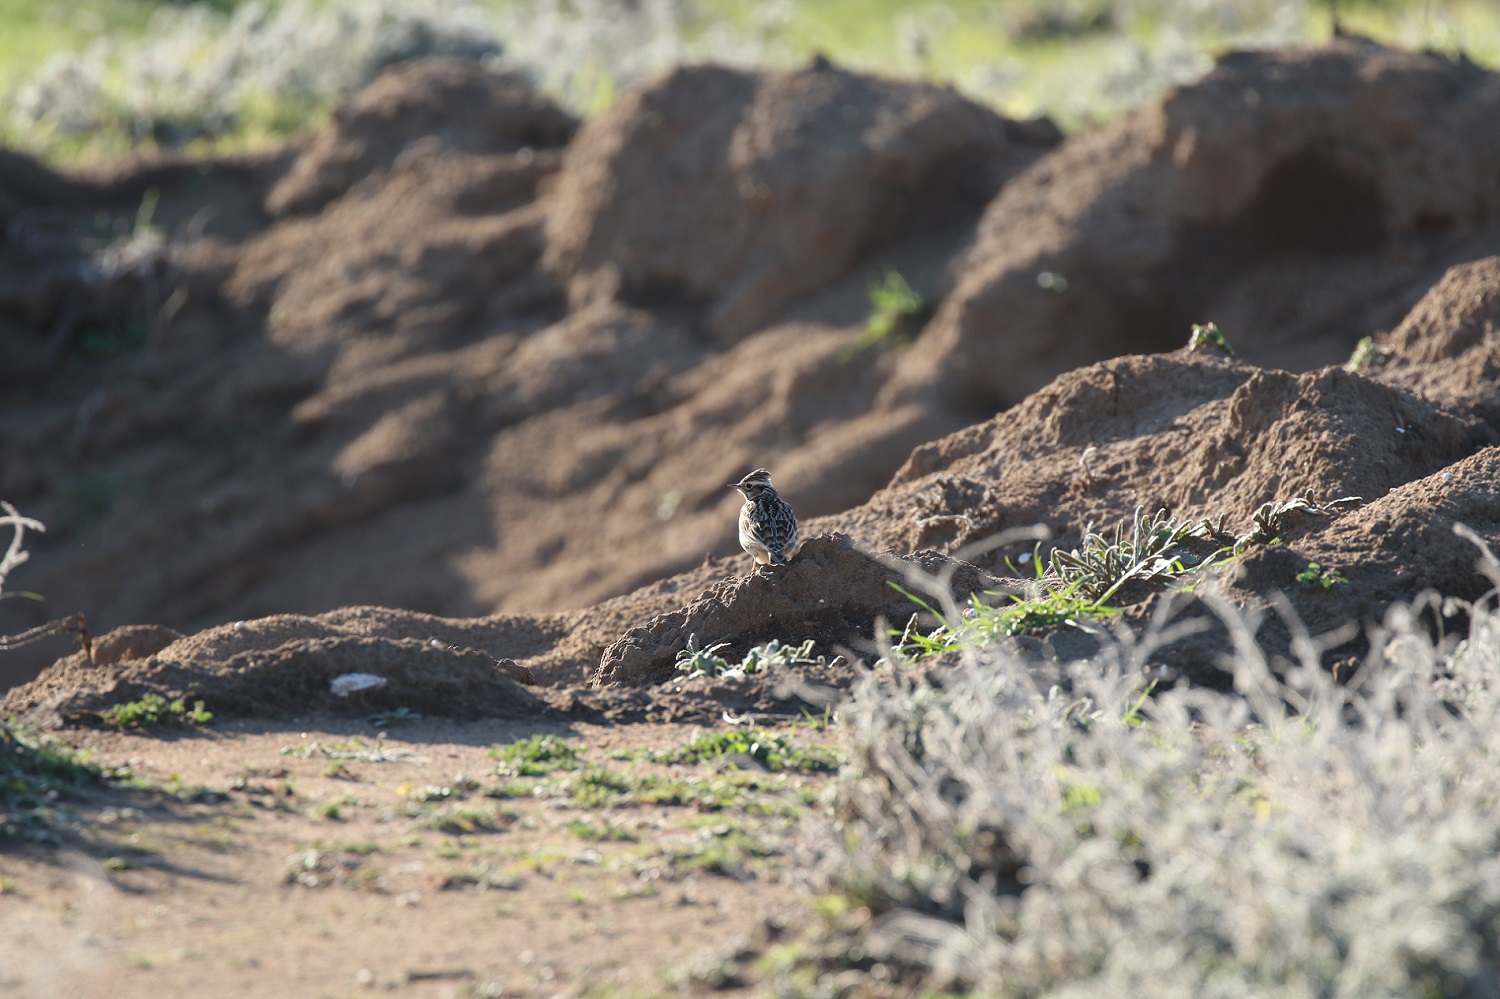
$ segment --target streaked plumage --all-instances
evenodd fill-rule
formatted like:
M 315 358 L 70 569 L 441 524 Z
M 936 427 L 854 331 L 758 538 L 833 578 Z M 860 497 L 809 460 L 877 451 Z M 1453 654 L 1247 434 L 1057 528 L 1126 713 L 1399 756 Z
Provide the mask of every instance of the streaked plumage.
M 769 472 L 762 468 L 751 472 L 738 482 L 729 486 L 739 491 L 746 498 L 739 517 L 739 535 L 741 546 L 754 560 L 753 572 L 759 572 L 760 565 L 785 565 L 794 557 L 800 545 L 796 519 L 791 507 L 774 489 Z

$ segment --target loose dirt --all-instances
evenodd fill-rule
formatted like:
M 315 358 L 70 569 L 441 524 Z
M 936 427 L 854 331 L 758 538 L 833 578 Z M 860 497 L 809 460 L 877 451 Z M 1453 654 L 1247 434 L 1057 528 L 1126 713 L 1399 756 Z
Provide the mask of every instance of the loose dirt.
M 5 855 L 0 930 L 7 942 L 0 975 L 10 995 L 143 995 L 211 993 L 251 997 L 287 995 L 519 996 L 657 994 L 721 987 L 726 995 L 751 994 L 753 983 L 732 970 L 736 951 L 760 952 L 806 918 L 796 855 L 800 835 L 827 814 L 818 797 L 832 777 L 701 764 L 668 765 L 617 756 L 679 746 L 694 733 L 690 726 L 610 726 L 414 720 L 380 731 L 363 720 L 308 718 L 295 723 L 222 722 L 203 732 L 173 736 L 94 733 L 79 741 L 157 791 L 109 791 L 87 801 L 90 823 L 66 851 L 35 847 Z M 501 777 L 489 749 L 546 734 L 579 748 L 584 766 L 612 774 L 624 788 L 611 804 L 581 803 L 566 790 L 585 771 L 561 770 L 542 778 Z

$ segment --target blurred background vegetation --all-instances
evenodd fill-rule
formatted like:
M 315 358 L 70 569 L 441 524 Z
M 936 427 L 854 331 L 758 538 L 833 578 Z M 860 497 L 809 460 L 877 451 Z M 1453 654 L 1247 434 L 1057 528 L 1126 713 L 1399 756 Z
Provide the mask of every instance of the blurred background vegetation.
M 0 0 L 0 142 L 60 162 L 79 162 L 166 148 L 226 152 L 263 146 L 307 127 L 393 62 L 431 53 L 458 54 L 522 70 L 550 94 L 581 114 L 596 112 L 640 79 L 680 62 L 711 60 L 743 65 L 786 66 L 802 63 L 818 52 L 855 69 L 938 80 L 1011 116 L 1049 115 L 1069 132 L 1096 124 L 1208 70 L 1214 55 L 1227 49 L 1316 43 L 1329 38 L 1334 20 L 1332 0 L 248 0 L 212 0 L 191 4 L 166 0 Z M 1490 66 L 1500 63 L 1500 5 L 1493 0 L 1337 0 L 1337 19 L 1346 29 L 1402 46 L 1434 49 Z

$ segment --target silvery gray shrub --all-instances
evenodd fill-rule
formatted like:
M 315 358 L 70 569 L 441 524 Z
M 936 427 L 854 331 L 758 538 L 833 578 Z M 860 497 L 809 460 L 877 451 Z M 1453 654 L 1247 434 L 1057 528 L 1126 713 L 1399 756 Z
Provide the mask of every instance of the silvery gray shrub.
M 1167 624 L 1138 639 L 1122 634 L 1094 659 L 1065 666 L 1031 662 L 998 646 L 969 650 L 939 686 L 899 680 L 900 671 L 870 678 L 847 713 L 856 733 L 856 761 L 840 787 L 841 828 L 831 833 L 823 862 L 830 881 L 875 913 L 865 951 L 923 976 L 933 988 L 963 987 L 994 996 L 1311 997 L 1494 996 L 1500 990 L 1500 620 L 1494 592 L 1471 605 L 1427 595 L 1389 612 L 1355 681 L 1339 687 L 1317 663 L 1318 642 L 1301 634 L 1299 663 L 1269 662 L 1254 640 L 1255 621 L 1210 594 L 1204 598 L 1234 636 L 1233 695 L 1182 686 L 1145 699 L 1153 652 L 1171 637 Z M 1465 622 L 1458 635 L 1434 635 L 1434 622 Z M 1484 569 L 1499 586 L 1500 572 L 1486 550 Z

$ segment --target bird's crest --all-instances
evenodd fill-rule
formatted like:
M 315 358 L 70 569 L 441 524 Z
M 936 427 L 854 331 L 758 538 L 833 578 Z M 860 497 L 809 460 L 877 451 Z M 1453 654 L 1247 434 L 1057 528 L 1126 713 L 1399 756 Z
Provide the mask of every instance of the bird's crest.
M 742 478 L 739 482 L 731 484 L 730 487 L 742 490 L 748 489 L 757 489 L 773 488 L 769 471 L 763 468 L 758 468 Z

